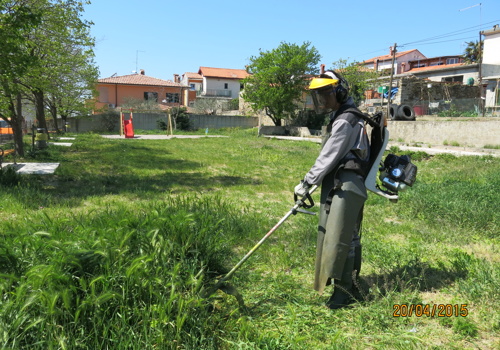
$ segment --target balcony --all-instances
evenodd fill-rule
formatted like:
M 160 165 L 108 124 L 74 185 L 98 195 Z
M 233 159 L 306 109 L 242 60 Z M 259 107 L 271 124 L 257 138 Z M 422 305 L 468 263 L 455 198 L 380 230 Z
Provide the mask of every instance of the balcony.
M 232 92 L 233 91 L 224 89 L 225 90 L 217 90 L 209 89 L 205 91 L 197 91 L 197 97 L 225 97 L 229 98 L 232 96 Z

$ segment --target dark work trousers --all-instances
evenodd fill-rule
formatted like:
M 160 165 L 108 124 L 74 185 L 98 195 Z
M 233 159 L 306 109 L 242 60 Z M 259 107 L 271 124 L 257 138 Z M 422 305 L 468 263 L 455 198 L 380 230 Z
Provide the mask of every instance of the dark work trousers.
M 331 283 L 331 279 L 341 279 L 346 259 L 354 256 L 356 248 L 360 251 L 360 241 L 359 230 L 361 223 L 363 207 L 367 197 L 363 178 L 351 170 L 338 169 L 338 171 L 329 173 L 324 179 L 321 185 L 321 199 L 318 231 L 314 289 L 322 294 L 325 287 Z

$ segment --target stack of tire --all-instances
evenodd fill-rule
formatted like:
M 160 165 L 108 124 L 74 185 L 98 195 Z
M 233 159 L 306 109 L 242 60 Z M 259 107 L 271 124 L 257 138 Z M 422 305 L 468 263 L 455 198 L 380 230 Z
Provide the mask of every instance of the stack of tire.
M 415 120 L 415 113 L 412 107 L 408 105 L 403 104 L 401 105 L 392 104 L 389 109 L 390 115 L 390 120 L 402 120 L 411 121 Z

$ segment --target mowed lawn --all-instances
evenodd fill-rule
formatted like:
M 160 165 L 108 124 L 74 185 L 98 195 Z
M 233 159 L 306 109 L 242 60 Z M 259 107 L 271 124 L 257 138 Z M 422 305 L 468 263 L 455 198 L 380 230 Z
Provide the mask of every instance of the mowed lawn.
M 430 156 L 422 152 L 393 152 L 410 155 L 418 168 L 417 182 L 394 204 L 371 193 L 365 207 L 362 237 L 363 259 L 360 284 L 364 298 L 351 307 L 333 312 L 323 306 L 331 290 L 320 297 L 312 288 L 314 268 L 317 216 L 298 214 L 289 218 L 235 274 L 230 283 L 243 295 L 244 310 L 234 297 L 220 291 L 206 299 L 201 292 L 232 268 L 293 205 L 293 189 L 313 163 L 321 146 L 312 142 L 268 139 L 256 136 L 256 130 L 220 130 L 221 138 L 175 139 L 166 140 L 106 139 L 94 134 L 75 135 L 72 147 L 52 147 L 17 161 L 60 162 L 54 175 L 27 175 L 20 178 L 3 176 L 0 188 L 0 289 L 0 349 L 439 349 L 496 349 L 500 347 L 500 270 L 499 219 L 500 159 L 491 157 Z

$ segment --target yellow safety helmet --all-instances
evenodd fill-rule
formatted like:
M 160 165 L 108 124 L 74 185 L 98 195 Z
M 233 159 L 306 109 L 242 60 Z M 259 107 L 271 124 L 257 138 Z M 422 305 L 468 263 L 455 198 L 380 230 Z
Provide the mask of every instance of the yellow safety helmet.
M 309 86 L 309 89 L 312 90 L 323 88 L 331 85 L 333 87 L 337 86 L 339 83 L 339 79 L 325 78 L 313 78 Z

